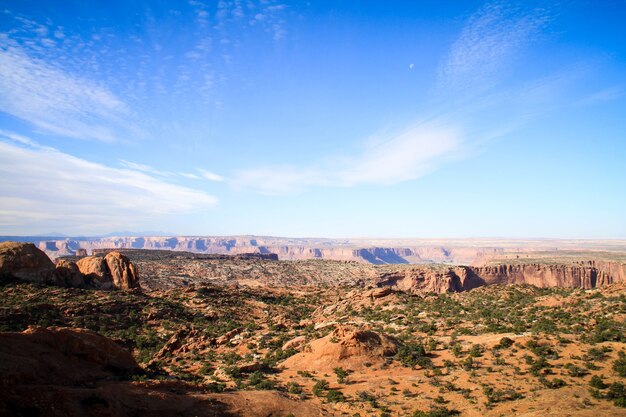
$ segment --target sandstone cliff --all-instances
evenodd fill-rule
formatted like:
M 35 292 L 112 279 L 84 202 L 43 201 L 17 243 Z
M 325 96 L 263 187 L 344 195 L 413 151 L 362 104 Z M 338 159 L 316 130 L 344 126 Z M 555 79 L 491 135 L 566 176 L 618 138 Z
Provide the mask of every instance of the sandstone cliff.
M 390 287 L 400 291 L 412 293 L 430 292 L 439 293 L 466 291 L 483 285 L 486 283 L 468 267 L 452 267 L 448 268 L 440 267 L 426 267 L 415 267 L 382 274 L 378 279 L 376 285 L 380 287 Z
M 487 284 L 529 284 L 541 287 L 560 287 L 589 289 L 604 286 L 618 282 L 626 282 L 626 265 L 618 262 L 598 261 L 590 260 L 568 265 L 554 264 L 507 264 L 491 265 L 480 267 L 472 267 L 472 271 Z
M 616 262 L 589 260 L 591 261 L 580 261 L 574 264 L 498 264 L 479 267 L 460 266 L 456 267 L 434 266 L 417 266 L 406 268 L 400 268 L 396 271 L 381 273 L 374 283 L 379 287 L 387 287 L 400 291 L 412 293 L 432 292 L 439 293 L 466 291 L 480 286 L 498 284 L 506 285 L 519 284 L 527 284 L 539 287 L 553 287 L 589 289 L 606 286 L 615 283 L 626 282 L 626 264 Z

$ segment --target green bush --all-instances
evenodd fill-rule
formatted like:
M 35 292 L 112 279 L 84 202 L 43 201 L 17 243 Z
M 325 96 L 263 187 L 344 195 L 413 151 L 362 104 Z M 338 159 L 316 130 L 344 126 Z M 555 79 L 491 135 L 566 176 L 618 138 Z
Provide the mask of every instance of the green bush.
M 590 382 L 590 386 L 597 389 L 605 389 L 607 386 L 604 382 L 602 378 L 599 376 L 595 375 L 591 378 Z
M 329 386 L 329 384 L 326 380 L 322 379 L 317 381 L 314 385 L 312 389 L 313 394 L 319 397 L 323 396 L 323 391 L 328 390 Z
M 428 368 L 432 367 L 432 361 L 427 355 L 426 351 L 424 347 L 421 343 L 411 342 L 401 347 L 396 355 L 396 359 L 401 362 L 404 366 L 411 367 L 418 365 L 424 368 Z
M 617 372 L 620 377 L 626 377 L 626 355 L 624 351 L 620 351 L 618 355 L 619 355 L 618 359 L 615 360 L 613 364 L 613 370 Z
M 332 389 L 327 392 L 327 393 L 326 397 L 328 401 L 329 402 L 333 402 L 333 403 L 345 401 L 345 397 L 342 392 L 337 390 Z

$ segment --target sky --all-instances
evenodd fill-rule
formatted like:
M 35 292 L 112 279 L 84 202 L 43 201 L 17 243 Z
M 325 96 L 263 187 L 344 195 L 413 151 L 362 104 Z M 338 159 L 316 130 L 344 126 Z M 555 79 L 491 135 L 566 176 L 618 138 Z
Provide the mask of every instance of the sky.
M 120 231 L 157 231 L 185 235 L 260 235 L 306 237 L 485 237 L 626 238 L 626 41 L 626 1 L 390 1 L 302 1 L 248 0 L 216 1 L 1 1 L 0 6 L 0 235 L 34 235 L 41 234 L 94 235 Z

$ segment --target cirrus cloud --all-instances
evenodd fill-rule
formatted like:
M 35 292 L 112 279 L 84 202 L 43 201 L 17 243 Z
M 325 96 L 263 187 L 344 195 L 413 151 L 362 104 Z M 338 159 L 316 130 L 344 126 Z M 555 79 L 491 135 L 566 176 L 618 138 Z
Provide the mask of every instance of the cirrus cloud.
M 30 139 L 0 131 L 0 230 L 7 235 L 16 230 L 22 233 L 33 233 L 59 228 L 74 233 L 95 233 L 129 225 L 139 225 L 148 219 L 153 220 L 211 208 L 218 200 L 206 192 L 167 182 L 141 171 L 125 168 L 115 168 L 76 157 L 52 148 L 38 145 Z

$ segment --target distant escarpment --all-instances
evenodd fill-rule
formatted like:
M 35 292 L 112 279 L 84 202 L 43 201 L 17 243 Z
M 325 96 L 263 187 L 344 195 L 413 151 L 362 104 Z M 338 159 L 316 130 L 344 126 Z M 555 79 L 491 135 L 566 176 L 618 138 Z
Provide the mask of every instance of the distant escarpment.
M 37 283 L 67 287 L 91 288 L 100 289 L 121 289 L 126 290 L 139 287 L 139 278 L 137 269 L 128 257 L 118 252 L 112 252 L 103 257 L 93 256 L 83 258 L 76 262 L 63 259 L 59 259 L 56 264 L 51 261 L 46 254 L 31 243 L 15 242 L 1 242 L 0 247 L 0 275 Z
M 322 259 L 359 262 L 379 265 L 392 264 L 451 263 L 458 264 L 469 264 L 478 258 L 487 258 L 502 252 L 503 248 L 486 246 L 478 247 L 474 245 L 462 246 L 449 246 L 436 243 L 423 242 L 381 241 L 372 240 L 310 239 L 241 236 L 231 237 L 214 237 L 190 236 L 168 237 L 141 237 L 124 236 L 118 237 L 58 239 L 33 238 L 32 242 L 52 258 L 67 256 L 79 256 L 86 253 L 94 254 L 99 250 L 122 249 L 167 250 L 209 254 L 236 255 L 252 253 L 265 254 L 275 254 L 282 260 L 295 260 Z
M 557 287 L 590 289 L 620 282 L 626 282 L 626 265 L 618 262 L 589 260 L 591 261 L 583 261 L 573 264 L 509 264 L 489 265 L 481 267 L 472 267 L 472 271 L 487 284 L 529 284 L 541 287 Z
M 385 272 L 379 275 L 375 283 L 379 287 L 387 287 L 400 291 L 412 293 L 420 293 L 427 292 L 440 293 L 465 291 L 482 286 L 498 284 L 504 285 L 527 284 L 539 287 L 554 287 L 592 289 L 626 281 L 626 265 L 618 262 L 598 261 L 580 261 L 575 264 L 501 264 L 478 267 L 460 266 L 456 267 L 432 266 L 419 266 L 399 269 L 392 272 Z

